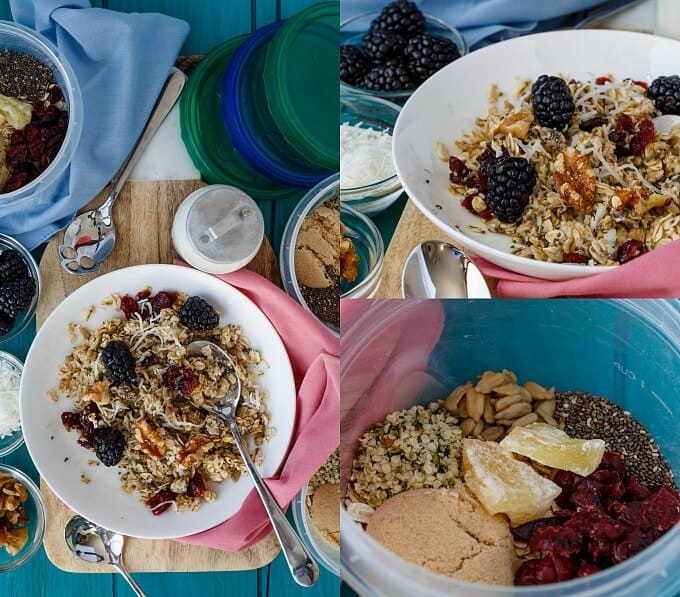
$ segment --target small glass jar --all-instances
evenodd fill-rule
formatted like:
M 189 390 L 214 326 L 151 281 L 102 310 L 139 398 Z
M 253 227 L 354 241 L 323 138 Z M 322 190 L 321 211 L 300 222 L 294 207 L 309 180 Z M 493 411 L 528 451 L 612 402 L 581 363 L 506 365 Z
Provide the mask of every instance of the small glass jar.
M 21 428 L 0 439 L 0 458 L 9 455 L 21 446 L 24 442 L 23 434 Z M 12 355 L 6 352 L 0 351 L 0 367 L 7 367 L 17 373 L 20 379 L 23 372 L 23 363 L 18 359 Z M 17 404 L 19 400 L 19 396 L 17 396 Z
M 384 245 L 380 232 L 369 217 L 341 202 L 340 212 L 344 230 L 344 236 L 351 240 L 359 257 L 359 271 L 357 277 L 351 284 L 343 280 L 341 284 L 341 298 L 374 298 L 378 291 L 382 278 L 384 255 Z

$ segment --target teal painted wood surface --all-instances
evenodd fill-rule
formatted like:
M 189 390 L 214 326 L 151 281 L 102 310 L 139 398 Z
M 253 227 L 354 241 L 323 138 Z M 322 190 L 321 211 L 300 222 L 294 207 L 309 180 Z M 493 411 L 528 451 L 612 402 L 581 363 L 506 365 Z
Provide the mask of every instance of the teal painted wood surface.
M 184 54 L 203 54 L 225 39 L 250 31 L 279 18 L 285 18 L 315 3 L 315 0 L 96 0 L 91 3 L 95 6 L 130 12 L 162 12 L 188 21 L 193 29 L 183 50 Z M 150 597 L 181 597 L 229 595 L 241 597 L 257 597 L 307 595 L 311 597 L 337 597 L 340 591 L 338 579 L 323 569 L 317 587 L 310 590 L 303 590 L 297 587 L 290 578 L 283 556 L 279 556 L 271 565 L 253 571 L 214 573 L 148 573 L 135 576 Z M 126 584 L 117 575 L 65 573 L 54 567 L 42 549 L 31 561 L 18 570 L 0 576 L 0 596 L 23 597 L 55 597 L 65 595 L 72 597 L 116 597 L 133 595 Z M 277 203 L 264 201 L 261 206 L 265 217 L 266 231 L 277 253 L 284 227 L 290 213 L 297 202 L 305 193 L 301 190 L 299 197 Z M 24 359 L 35 333 L 34 324 L 17 338 L 0 343 L 0 349 Z M 38 476 L 25 448 L 23 448 L 0 461 L 20 468 L 37 480 Z M 8 0 L 0 0 L 0 19 L 12 20 Z

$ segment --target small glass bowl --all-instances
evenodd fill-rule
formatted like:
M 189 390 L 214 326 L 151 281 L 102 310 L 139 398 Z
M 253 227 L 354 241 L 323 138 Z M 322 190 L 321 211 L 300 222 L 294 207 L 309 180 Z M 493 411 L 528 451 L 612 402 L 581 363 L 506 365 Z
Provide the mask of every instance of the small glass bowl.
M 17 555 L 11 557 L 5 549 L 0 547 L 0 573 L 13 570 L 24 564 L 35 554 L 42 544 L 45 530 L 46 511 L 43 499 L 37 486 L 28 476 L 16 468 L 5 465 L 0 465 L 0 473 L 9 474 L 25 486 L 29 495 L 28 500 L 23 504 L 27 511 L 29 518 L 27 525 L 29 535 L 27 543 Z
M 300 228 L 304 220 L 314 209 L 330 199 L 339 198 L 339 173 L 336 173 L 318 184 L 305 195 L 294 209 L 289 218 L 283 233 L 279 257 L 279 263 L 283 289 L 308 311 L 313 314 L 303 297 L 295 272 L 295 246 Z M 317 318 L 334 336 L 339 337 L 340 331 Z
M 24 443 L 23 434 L 21 428 L 12 434 L 0 439 L 0 457 L 4 457 L 12 453 Z M 21 378 L 23 371 L 23 363 L 12 355 L 6 352 L 0 351 L 0 361 L 16 371 L 17 371 Z
M 349 18 L 340 23 L 341 43 L 345 45 L 353 45 L 360 46 L 364 35 L 368 32 L 371 23 L 380 13 L 367 13 Z M 440 18 L 425 14 L 425 31 L 452 40 L 458 47 L 461 57 L 468 53 L 467 43 L 459 31 Z M 403 103 L 412 95 L 415 90 L 385 91 L 373 91 L 354 86 L 341 81 L 340 84 L 341 90 L 348 90 L 356 93 L 393 100 L 399 103 Z
M 341 284 L 341 298 L 374 298 L 379 288 L 382 277 L 384 254 L 384 245 L 380 232 L 369 217 L 341 202 L 340 211 L 341 220 L 344 226 L 344 236 L 352 240 L 355 249 L 360 258 L 358 275 L 355 281 L 350 284 L 343 280 Z
M 39 303 L 41 291 L 41 280 L 37 263 L 29 251 L 21 244 L 12 237 L 0 233 L 0 254 L 6 250 L 11 249 L 15 249 L 21 256 L 27 265 L 31 277 L 35 280 L 36 292 L 30 304 L 15 320 L 13 328 L 6 334 L 0 336 L 0 344 L 5 341 L 15 336 L 25 329 L 32 319 Z
M 354 126 L 386 132 L 392 135 L 397 118 L 401 109 L 398 105 L 383 99 L 343 90 L 340 96 L 340 125 L 347 123 Z M 388 178 L 363 186 L 351 188 L 342 188 L 342 167 L 341 170 L 341 180 L 340 197 L 341 201 L 363 213 L 368 215 L 377 213 L 387 208 L 398 199 L 402 192 L 402 187 L 396 173 Z
M 301 539 L 312 555 L 324 568 L 337 577 L 340 577 L 340 550 L 335 548 L 324 539 L 319 532 L 311 519 L 307 506 L 307 497 L 309 485 L 305 485 L 299 493 L 295 495 L 292 505 L 293 518 Z

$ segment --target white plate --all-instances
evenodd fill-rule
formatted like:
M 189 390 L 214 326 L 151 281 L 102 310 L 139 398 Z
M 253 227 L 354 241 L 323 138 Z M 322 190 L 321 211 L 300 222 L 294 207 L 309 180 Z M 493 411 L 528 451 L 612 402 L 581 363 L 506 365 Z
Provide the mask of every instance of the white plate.
M 474 253 L 498 265 L 518 273 L 550 280 L 560 280 L 597 274 L 612 267 L 549 263 L 516 256 L 511 253 L 511 238 L 505 235 L 492 233 L 473 233 L 466 228 L 468 224 L 484 227 L 483 222 L 460 205 L 460 200 L 448 191 L 448 166 L 435 155 L 435 142 L 441 141 L 451 148 L 464 131 L 474 129 L 475 118 L 486 116 L 489 86 L 495 82 L 502 91 L 512 92 L 520 80 L 560 72 L 574 78 L 584 80 L 611 73 L 619 80 L 629 77 L 638 80 L 652 81 L 657 76 L 677 73 L 680 42 L 644 34 L 616 31 L 584 30 L 554 32 L 527 36 L 492 45 L 464 56 L 428 79 L 412 96 L 402 110 L 395 126 L 393 141 L 393 155 L 398 176 L 408 194 L 423 213 L 441 229 Z
M 96 458 L 92 452 L 78 445 L 76 432 L 67 433 L 60 422 L 61 411 L 72 410 L 72 401 L 62 398 L 55 404 L 46 399 L 47 391 L 57 389 L 59 368 L 72 349 L 67 332 L 68 322 L 82 322 L 86 307 L 98 304 L 111 293 L 134 294 L 148 285 L 156 292 L 161 290 L 176 291 L 202 296 L 220 312 L 220 325 L 230 322 L 241 324 L 244 333 L 270 366 L 260 380 L 268 395 L 267 406 L 275 436 L 263 448 L 264 463 L 260 469 L 264 477 L 273 475 L 284 460 L 292 434 L 296 411 L 296 395 L 291 365 L 286 351 L 275 329 L 263 313 L 239 291 L 212 276 L 186 267 L 169 265 L 142 265 L 115 271 L 95 279 L 68 296 L 54 311 L 40 329 L 26 359 L 20 391 L 22 428 L 29 453 L 39 472 L 53 491 L 74 511 L 102 526 L 130 536 L 159 539 L 181 537 L 208 529 L 228 519 L 237 512 L 253 486 L 248 476 L 244 474 L 236 484 L 228 480 L 214 487 L 218 495 L 214 503 L 204 503 L 198 511 L 177 513 L 171 509 L 156 517 L 139 500 L 138 494 L 127 495 L 121 488 L 117 467 L 89 466 L 88 461 Z M 100 309 L 87 324 L 92 329 L 107 319 L 122 316 L 120 312 L 110 309 Z M 81 483 L 81 473 L 92 479 L 88 486 Z

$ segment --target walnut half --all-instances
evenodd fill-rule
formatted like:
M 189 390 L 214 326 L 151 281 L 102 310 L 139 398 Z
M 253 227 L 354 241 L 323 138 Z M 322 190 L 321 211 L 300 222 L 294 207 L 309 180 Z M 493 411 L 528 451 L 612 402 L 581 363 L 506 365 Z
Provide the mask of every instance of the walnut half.
M 553 179 L 556 189 L 564 200 L 571 208 L 580 213 L 588 213 L 592 210 L 595 194 L 597 177 L 587 158 L 570 147 L 558 154 L 553 166 Z
M 141 420 L 136 423 L 135 436 L 140 443 L 140 449 L 148 455 L 157 460 L 165 456 L 167 449 L 164 439 L 156 429 L 149 423 L 145 420 Z
M 88 388 L 82 398 L 84 400 L 93 402 L 98 405 L 106 405 L 110 404 L 111 400 L 109 389 L 109 383 L 106 381 L 101 381 L 93 384 Z

